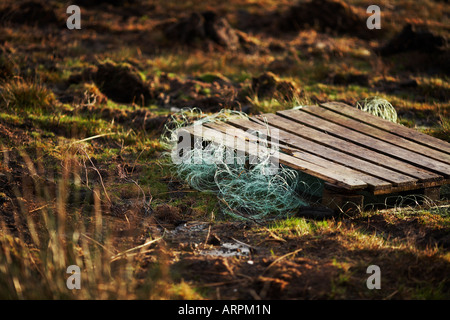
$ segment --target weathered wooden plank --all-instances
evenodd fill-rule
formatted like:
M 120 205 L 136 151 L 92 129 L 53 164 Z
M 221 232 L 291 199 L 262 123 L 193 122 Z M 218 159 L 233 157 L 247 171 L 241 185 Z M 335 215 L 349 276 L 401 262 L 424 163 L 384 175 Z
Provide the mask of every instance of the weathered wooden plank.
M 329 121 L 299 110 L 285 110 L 277 112 L 277 114 L 301 123 L 317 128 L 335 136 L 350 140 L 355 143 L 376 151 L 401 160 L 440 174 L 446 177 L 450 177 L 450 165 L 439 161 L 434 160 L 414 152 L 404 149 L 383 141 L 379 140 L 356 131 L 339 125 Z
M 220 122 L 218 123 L 205 123 L 204 126 L 214 129 L 223 133 L 227 133 L 229 131 L 234 131 L 235 134 L 237 129 L 237 132 L 241 138 L 250 141 L 255 142 L 259 141 L 261 137 L 255 134 L 259 132 L 265 135 L 267 140 L 266 142 L 268 146 L 274 145 L 275 146 L 285 153 L 292 155 L 292 153 L 299 150 L 298 148 L 286 146 L 270 140 L 271 135 L 270 132 L 270 128 L 261 126 L 258 124 L 254 124 L 259 127 L 259 129 L 251 128 L 250 127 L 244 128 L 238 126 L 234 126 L 229 123 Z M 254 123 L 246 119 L 235 119 L 239 121 L 245 121 L 245 123 L 253 124 Z
M 444 180 L 430 182 L 418 183 L 414 186 L 395 186 L 393 187 L 389 190 L 376 190 L 372 193 L 375 195 L 382 195 L 400 192 L 416 190 L 424 190 L 429 188 L 440 187 L 443 185 L 448 184 L 450 183 L 450 179 L 442 179 Z
M 415 142 L 393 134 L 355 119 L 347 117 L 334 111 L 332 111 L 326 108 L 317 106 L 308 106 L 301 109 L 300 111 L 309 113 L 316 116 L 320 117 L 337 124 L 351 129 L 370 136 L 374 138 L 382 140 L 389 143 L 406 149 L 445 163 L 450 165 L 450 155 L 436 150 Z
M 299 170 L 340 187 L 351 190 L 365 189 L 367 185 L 364 181 L 342 175 L 342 173 L 303 160 L 283 153 L 278 153 L 278 159 L 271 158 L 272 161 L 279 161 L 279 163 L 294 169 Z M 227 147 L 256 157 L 260 156 L 261 147 L 247 141 L 242 145 L 236 144 L 234 143 L 233 139 L 226 139 L 226 135 L 216 130 L 205 127 L 201 128 L 202 130 L 195 130 L 193 126 L 190 126 L 179 130 L 185 130 L 190 133 L 193 137 L 213 142 L 220 143 Z M 267 149 L 265 152 L 269 152 Z
M 352 169 L 319 157 L 303 151 L 297 151 L 293 152 L 292 156 L 303 160 L 318 164 L 346 176 L 363 181 L 365 183 L 366 183 L 371 190 L 381 190 L 390 189 L 392 186 L 392 184 L 388 182 L 372 176 Z
M 357 158 L 343 152 L 333 149 L 282 130 L 278 128 L 278 137 L 280 150 L 291 153 L 294 147 L 295 148 L 314 154 L 323 158 L 343 165 L 389 182 L 396 186 L 407 185 L 414 185 L 417 181 L 417 179 Z M 270 137 L 270 131 L 275 127 L 262 125 L 246 119 L 238 119 L 234 120 L 230 120 L 229 123 L 246 130 L 248 129 L 262 132 L 268 134 Z M 224 130 L 229 129 L 229 125 L 221 127 Z M 291 148 L 287 149 L 283 144 L 287 145 Z M 245 131 L 243 131 L 248 135 L 252 135 Z
M 372 116 L 372 115 L 343 103 L 335 102 L 328 102 L 319 104 L 324 107 L 347 116 L 366 123 L 391 133 L 427 146 L 436 150 L 450 154 L 450 143 L 422 133 L 410 128 L 402 126 L 381 118 Z
M 388 189 L 392 187 L 392 184 L 388 182 L 359 171 L 354 170 L 323 158 L 319 157 L 308 152 L 296 149 L 290 148 L 289 151 L 292 156 L 327 168 L 340 173 L 345 176 L 354 178 L 365 182 L 371 190 L 377 190 Z M 246 140 L 253 142 L 262 142 L 266 144 L 267 138 L 264 138 L 264 141 L 258 141 L 258 138 L 247 132 L 235 127 L 222 123 L 223 124 L 215 123 L 208 123 L 210 124 L 205 124 L 205 126 L 230 135 L 233 135 L 239 139 Z M 274 146 L 279 147 L 281 146 L 277 143 L 273 143 Z
M 339 150 L 353 156 L 370 162 L 371 163 L 387 168 L 416 178 L 423 182 L 428 181 L 434 181 L 442 179 L 442 176 L 414 166 L 402 161 L 392 158 L 369 149 L 325 133 L 319 130 L 312 128 L 291 120 L 272 114 L 267 114 L 256 117 L 261 119 L 265 118 L 273 127 L 280 128 L 287 132 L 297 135 L 303 138 L 308 139 L 316 143 L 324 145 L 330 148 Z

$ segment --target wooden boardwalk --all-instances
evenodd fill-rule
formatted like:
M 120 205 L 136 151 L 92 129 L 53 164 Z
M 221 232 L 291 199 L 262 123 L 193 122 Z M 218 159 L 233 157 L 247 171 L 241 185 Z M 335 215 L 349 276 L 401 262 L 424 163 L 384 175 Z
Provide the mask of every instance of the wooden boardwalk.
M 439 187 L 450 182 L 450 144 L 446 142 L 411 129 L 382 119 L 342 103 L 331 102 L 313 106 L 308 106 L 298 109 L 280 111 L 275 114 L 264 114 L 247 119 L 231 120 L 226 123 L 211 123 L 205 124 L 201 135 L 203 140 L 212 140 L 222 135 L 229 134 L 232 127 L 235 138 L 244 140 L 247 145 L 246 153 L 255 152 L 255 130 L 270 136 L 271 130 L 278 129 L 279 162 L 292 168 L 299 170 L 323 180 L 326 186 L 323 197 L 325 205 L 333 202 L 336 206 L 347 200 L 361 202 L 361 191 L 367 191 L 374 195 L 389 194 L 406 191 L 419 192 L 433 199 L 439 199 Z

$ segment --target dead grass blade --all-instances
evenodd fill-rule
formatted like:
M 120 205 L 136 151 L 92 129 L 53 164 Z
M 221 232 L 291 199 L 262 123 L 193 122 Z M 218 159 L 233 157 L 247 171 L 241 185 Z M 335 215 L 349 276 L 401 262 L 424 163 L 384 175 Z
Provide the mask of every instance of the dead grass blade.
M 300 248 L 292 252 L 286 254 L 280 257 L 275 260 L 263 271 L 262 276 L 266 272 L 273 266 L 277 263 L 286 258 L 290 256 L 294 255 L 303 250 L 303 248 Z
M 159 241 L 165 236 L 165 231 L 162 236 L 158 238 L 148 241 L 145 243 L 141 245 L 126 250 L 114 255 L 111 257 L 110 258 L 111 261 L 116 260 L 118 260 L 116 259 L 123 256 L 127 256 L 128 253 L 150 246 L 150 245 Z

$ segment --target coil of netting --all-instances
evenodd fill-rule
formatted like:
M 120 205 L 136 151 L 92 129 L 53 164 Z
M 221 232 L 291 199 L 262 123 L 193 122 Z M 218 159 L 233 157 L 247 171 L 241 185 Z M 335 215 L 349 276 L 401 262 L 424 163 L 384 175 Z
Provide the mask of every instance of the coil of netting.
M 266 174 L 271 169 L 270 154 L 260 156 L 258 164 L 248 165 L 248 155 L 243 161 L 236 157 L 234 162 L 230 163 L 224 161 L 224 154 L 231 151 L 221 143 L 210 143 L 205 145 L 203 142 L 195 141 L 202 146 L 196 145 L 182 156 L 190 161 L 174 164 L 175 174 L 182 178 L 193 188 L 197 190 L 216 194 L 225 213 L 235 218 L 242 219 L 256 219 L 285 216 L 292 214 L 301 206 L 307 205 L 306 199 L 309 194 L 319 194 L 322 187 L 320 180 L 301 173 L 286 166 L 280 165 L 275 174 Z M 179 139 L 177 130 L 189 126 L 203 125 L 208 122 L 225 122 L 231 119 L 241 118 L 249 118 L 245 113 L 225 109 L 213 115 L 205 115 L 198 109 L 184 109 L 172 116 L 165 129 L 162 139 L 163 146 L 169 151 L 164 155 L 169 156 L 176 147 Z

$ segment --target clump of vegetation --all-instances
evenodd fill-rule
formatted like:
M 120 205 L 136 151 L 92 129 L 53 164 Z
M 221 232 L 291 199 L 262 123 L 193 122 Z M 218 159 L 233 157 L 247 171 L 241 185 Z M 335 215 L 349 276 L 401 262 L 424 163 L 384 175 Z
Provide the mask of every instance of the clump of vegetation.
M 167 261 L 161 248 L 165 240 L 165 233 L 153 228 L 142 234 L 141 220 L 151 224 L 152 218 L 147 215 L 145 206 L 150 203 L 140 200 L 142 190 L 136 181 L 132 183 L 138 188 L 133 189 L 128 185 L 127 190 L 129 197 L 126 201 L 134 203 L 132 207 L 122 203 L 115 195 L 108 182 L 103 180 L 92 159 L 88 155 L 89 147 L 76 145 L 61 153 L 63 165 L 55 168 L 57 172 L 55 181 L 47 181 L 43 177 L 49 175 L 42 162 L 34 163 L 30 158 L 34 155 L 23 152 L 22 157 L 26 164 L 23 179 L 34 176 L 26 190 L 9 183 L 5 193 L 0 193 L 0 208 L 5 211 L 0 217 L 0 299 L 198 299 L 203 298 L 182 281 L 174 282 L 169 272 Z M 14 178 L 8 170 L 20 156 L 15 152 L 4 152 L 2 157 L 3 171 L 11 182 Z M 79 280 L 71 276 L 69 266 L 79 266 Z M 126 221 L 120 217 L 122 213 L 129 217 Z M 120 216 L 112 218 L 108 211 Z M 89 179 L 79 179 L 85 174 Z M 94 182 L 94 176 L 101 179 Z M 87 168 L 85 162 L 91 163 Z
M 42 114 L 41 113 L 51 112 L 54 108 L 56 101 L 54 94 L 50 90 L 40 83 L 27 81 L 23 79 L 15 79 L 0 85 L 0 108 L 3 108 L 7 110 L 12 110 L 17 113 L 26 113 L 30 112 Z
M 395 109 L 390 102 L 385 99 L 377 97 L 372 97 L 356 103 L 356 108 L 357 108 L 382 118 L 390 121 L 396 123 L 398 119 L 396 110 Z

